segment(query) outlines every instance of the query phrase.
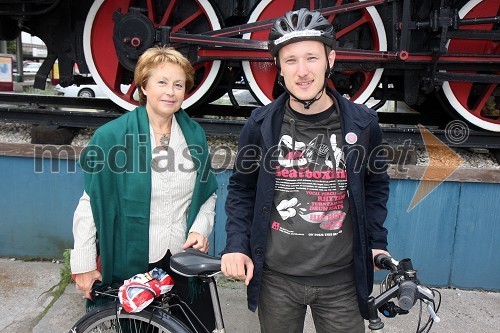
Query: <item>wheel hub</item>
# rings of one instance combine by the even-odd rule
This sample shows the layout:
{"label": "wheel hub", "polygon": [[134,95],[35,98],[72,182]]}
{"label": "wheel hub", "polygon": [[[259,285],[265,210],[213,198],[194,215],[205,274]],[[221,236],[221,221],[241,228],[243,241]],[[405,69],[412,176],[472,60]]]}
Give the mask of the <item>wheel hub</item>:
{"label": "wheel hub", "polygon": [[152,46],[154,42],[155,30],[153,23],[138,9],[130,8],[129,12],[125,14],[117,11],[113,14],[113,20],[115,24],[113,32],[113,41],[115,46],[118,59],[121,65],[126,69],[132,72],[134,71],[137,60],[142,53]]}

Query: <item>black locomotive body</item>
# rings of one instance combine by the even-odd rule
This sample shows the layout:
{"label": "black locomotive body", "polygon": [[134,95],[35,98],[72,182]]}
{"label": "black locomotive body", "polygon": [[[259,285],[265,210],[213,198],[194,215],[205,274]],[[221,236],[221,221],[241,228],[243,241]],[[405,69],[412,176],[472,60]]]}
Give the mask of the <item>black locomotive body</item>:
{"label": "black locomotive body", "polygon": [[[57,60],[60,84],[64,86],[94,80],[116,104],[125,109],[131,109],[137,104],[133,73],[136,60],[143,51],[154,44],[171,45],[189,57],[196,69],[196,86],[188,95],[183,106],[191,113],[203,114],[203,106],[235,87],[235,82],[244,82],[241,87],[249,90],[259,104],[269,103],[281,92],[276,82],[276,70],[267,49],[266,40],[272,20],[289,10],[305,7],[320,10],[335,26],[337,38],[337,58],[330,84],[345,96],[361,104],[372,98],[379,101],[375,109],[389,100],[402,101],[419,112],[444,119],[459,118],[483,130],[500,132],[500,0],[285,0],[79,0],[1,0],[0,5],[0,39],[13,40],[23,30],[42,39],[49,52],[35,79],[34,87],[45,88],[45,80]],[[78,65],[79,73],[92,75],[75,75],[74,64]]]}

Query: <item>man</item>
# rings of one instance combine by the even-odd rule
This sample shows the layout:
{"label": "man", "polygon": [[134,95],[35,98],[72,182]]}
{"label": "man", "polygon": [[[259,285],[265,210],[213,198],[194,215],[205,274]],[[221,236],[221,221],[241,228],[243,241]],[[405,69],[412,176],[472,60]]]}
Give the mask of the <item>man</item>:
{"label": "man", "polygon": [[276,21],[269,35],[269,49],[274,58],[280,75],[279,80],[286,92],[270,104],[254,110],[241,132],[234,172],[228,185],[227,212],[227,242],[222,258],[222,270],[226,276],[244,280],[248,287],[248,307],[254,312],[257,307],[262,332],[302,332],[306,310],[310,306],[317,332],[364,332],[363,317],[367,317],[366,301],[373,288],[373,257],[380,252],[386,253],[387,231],[383,226],[387,213],[386,204],[389,192],[385,161],[377,158],[377,152],[383,139],[375,111],[348,101],[338,93],[326,87],[335,59],[333,26],[319,13],[303,9],[287,13]]}

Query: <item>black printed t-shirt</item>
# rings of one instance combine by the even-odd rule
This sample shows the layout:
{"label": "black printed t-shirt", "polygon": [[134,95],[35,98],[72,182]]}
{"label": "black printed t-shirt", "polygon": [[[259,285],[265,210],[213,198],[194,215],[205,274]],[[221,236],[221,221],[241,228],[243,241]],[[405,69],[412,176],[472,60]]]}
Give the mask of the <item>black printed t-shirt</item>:
{"label": "black printed t-shirt", "polygon": [[278,165],[276,172],[275,192],[265,258],[265,267],[291,280],[308,285],[321,286],[333,285],[353,280],[352,253],[352,232],[347,189],[347,176],[342,148],[340,120],[334,104],[331,108],[315,115],[306,115],[293,111],[288,105],[286,109],[280,135]]}

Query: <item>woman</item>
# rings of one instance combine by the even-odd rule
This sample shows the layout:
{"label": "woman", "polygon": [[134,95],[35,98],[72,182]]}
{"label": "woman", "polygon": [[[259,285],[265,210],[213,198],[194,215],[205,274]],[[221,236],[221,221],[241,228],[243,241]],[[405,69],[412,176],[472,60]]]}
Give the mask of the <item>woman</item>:
{"label": "woman", "polygon": [[[188,279],[172,273],[169,268],[169,260],[171,255],[189,247],[208,252],[208,237],[213,229],[216,181],[210,169],[208,146],[203,129],[187,115],[181,107],[185,93],[194,85],[194,69],[186,58],[174,49],[154,47],[144,52],[139,59],[133,76],[139,93],[141,106],[98,129],[80,157],[80,165],[85,172],[85,189],[74,215],[73,231],[75,243],[71,255],[71,267],[78,288],[90,299],[90,288],[96,280],[106,284],[125,280],[136,274],[146,272],[156,266],[168,271],[174,279],[177,292],[184,298],[188,297],[189,289]],[[211,307],[209,292],[194,296],[193,309],[210,330],[215,326]],[[97,271],[96,260],[98,253],[102,269]]]}

